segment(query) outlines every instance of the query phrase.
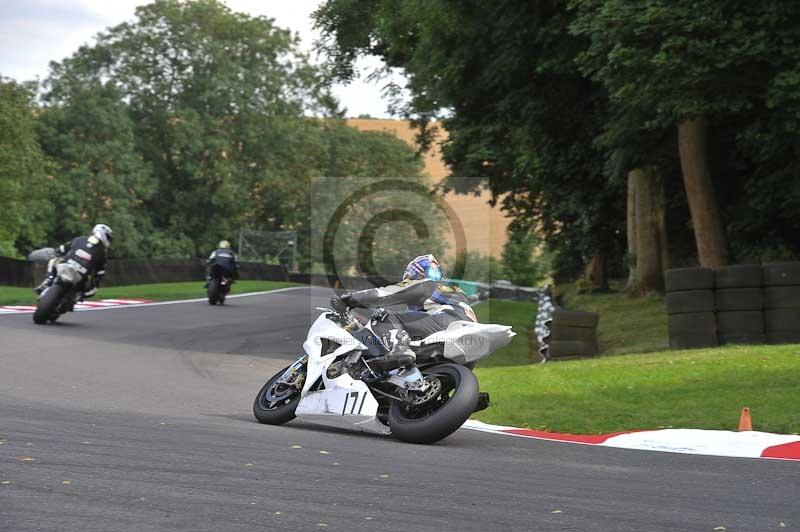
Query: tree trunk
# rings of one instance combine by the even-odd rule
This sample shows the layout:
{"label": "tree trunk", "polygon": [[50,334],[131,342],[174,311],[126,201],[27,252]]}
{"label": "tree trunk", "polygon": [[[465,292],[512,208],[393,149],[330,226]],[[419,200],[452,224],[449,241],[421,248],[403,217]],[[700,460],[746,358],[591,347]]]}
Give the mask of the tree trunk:
{"label": "tree trunk", "polygon": [[662,250],[666,245],[662,231],[664,223],[664,201],[663,184],[657,171],[654,167],[645,167],[636,169],[630,172],[629,176],[632,180],[635,191],[635,223],[636,277],[635,292],[640,293],[663,290],[663,267]]}
{"label": "tree trunk", "polygon": [[608,280],[606,275],[605,258],[601,253],[595,253],[586,266],[585,272],[591,281],[593,290],[608,290]]}
{"label": "tree trunk", "polygon": [[685,120],[678,125],[678,137],[679,151],[684,182],[694,231],[700,265],[707,267],[716,267],[726,265],[728,260],[727,244],[723,226],[708,166],[706,142],[707,138],[707,119],[702,116]]}
{"label": "tree trunk", "polygon": [[627,187],[627,252],[626,259],[629,273],[625,291],[632,292],[636,290],[636,268],[635,264],[636,258],[636,192],[634,171],[628,172]]}

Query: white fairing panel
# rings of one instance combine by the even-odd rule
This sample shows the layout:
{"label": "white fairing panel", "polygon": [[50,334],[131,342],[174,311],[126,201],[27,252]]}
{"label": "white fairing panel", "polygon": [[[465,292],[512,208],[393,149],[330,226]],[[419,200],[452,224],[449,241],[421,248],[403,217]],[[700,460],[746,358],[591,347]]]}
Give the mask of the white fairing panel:
{"label": "white fairing panel", "polygon": [[[367,350],[364,345],[343,329],[329,320],[322,314],[312,325],[307,338],[303,345],[305,352],[309,355],[306,381],[296,411],[297,418],[328,425],[359,429],[365,431],[385,434],[389,434],[389,428],[377,420],[378,403],[366,384],[345,374],[333,379],[327,377],[327,368],[337,357],[355,350]],[[340,347],[327,355],[321,356],[322,342],[323,338],[339,343]],[[312,391],[310,389],[321,378],[325,389]]]}
{"label": "white fairing panel", "polygon": [[484,324],[467,321],[457,321],[450,324],[446,330],[435,333],[422,340],[421,344],[433,344],[440,343],[444,344],[444,356],[450,360],[459,364],[465,364],[477,361],[487,356],[507,344],[515,334],[509,326],[494,324]]}
{"label": "white fairing panel", "polygon": [[389,434],[389,428],[377,420],[378,403],[369,389],[363,382],[352,379],[349,375],[342,375],[336,379],[328,380],[323,373],[325,389],[317,391],[310,391],[300,400],[296,412],[297,418],[323,423],[328,425],[359,429],[364,431],[385,434]]}

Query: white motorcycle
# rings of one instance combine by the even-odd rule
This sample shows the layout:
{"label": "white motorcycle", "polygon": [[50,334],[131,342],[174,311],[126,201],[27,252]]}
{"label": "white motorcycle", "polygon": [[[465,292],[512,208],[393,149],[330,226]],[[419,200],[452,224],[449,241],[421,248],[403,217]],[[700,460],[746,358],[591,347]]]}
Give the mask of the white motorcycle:
{"label": "white motorcycle", "polygon": [[322,313],[313,324],[303,345],[305,354],[292,364],[269,379],[259,392],[254,403],[254,415],[261,423],[278,425],[296,418],[331,426],[354,428],[368,432],[394,436],[406,442],[431,444],[451,435],[474,413],[489,406],[488,394],[479,392],[478,382],[471,369],[480,360],[508,343],[515,334],[509,326],[461,321],[452,322],[445,330],[410,344],[417,357],[414,365],[383,372],[370,366],[370,359],[387,353],[387,347],[373,331],[375,321],[371,318],[365,326],[349,311],[339,312],[326,308],[318,308]]}

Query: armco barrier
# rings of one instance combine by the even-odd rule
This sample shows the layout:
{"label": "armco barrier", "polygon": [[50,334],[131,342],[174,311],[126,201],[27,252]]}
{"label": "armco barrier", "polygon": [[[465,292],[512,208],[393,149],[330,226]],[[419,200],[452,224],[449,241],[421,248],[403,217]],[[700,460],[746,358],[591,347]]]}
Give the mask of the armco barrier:
{"label": "armco barrier", "polygon": [[[205,274],[205,259],[110,259],[107,265],[107,274],[103,282],[103,286],[114,286],[134,284],[147,284],[169,282],[203,281]],[[44,276],[45,270],[42,265],[25,261],[0,257],[0,285],[32,287],[39,283]],[[289,276],[284,267],[259,263],[243,262],[240,266],[240,278],[246,280],[264,280],[289,281]]]}
{"label": "armco barrier", "polygon": [[33,286],[33,269],[31,264],[27,261],[4,257],[0,257],[0,285],[27,287]]}

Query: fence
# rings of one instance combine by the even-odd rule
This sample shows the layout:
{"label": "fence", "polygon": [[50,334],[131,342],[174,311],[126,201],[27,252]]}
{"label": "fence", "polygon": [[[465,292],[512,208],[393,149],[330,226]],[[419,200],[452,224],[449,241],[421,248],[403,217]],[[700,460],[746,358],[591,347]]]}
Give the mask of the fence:
{"label": "fence", "polygon": [[[104,286],[113,286],[133,284],[148,284],[164,282],[181,282],[202,280],[205,275],[205,261],[201,259],[110,259],[107,265],[107,275],[103,282]],[[6,285],[24,287],[33,287],[41,281],[45,273],[44,265],[0,256],[0,285]],[[243,261],[240,265],[240,278],[247,280],[264,280],[289,281],[289,276],[284,267]]]}

